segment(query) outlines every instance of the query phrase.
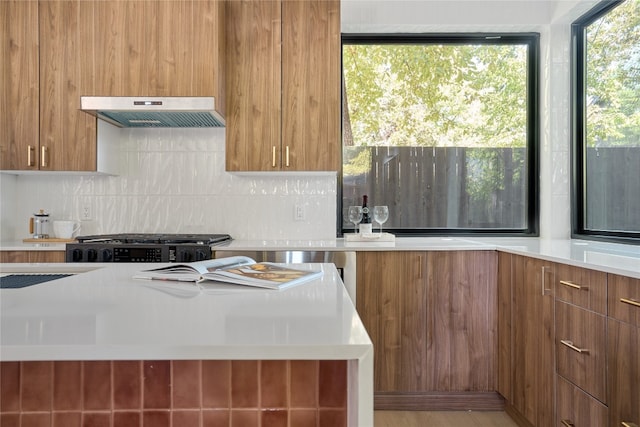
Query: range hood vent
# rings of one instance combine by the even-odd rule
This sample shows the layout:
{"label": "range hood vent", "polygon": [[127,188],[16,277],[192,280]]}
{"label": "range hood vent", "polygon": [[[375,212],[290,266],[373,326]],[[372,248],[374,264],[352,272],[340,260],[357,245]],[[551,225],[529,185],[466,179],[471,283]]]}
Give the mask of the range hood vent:
{"label": "range hood vent", "polygon": [[132,128],[137,127],[182,128],[225,127],[225,121],[221,114],[215,110],[215,99],[211,97],[115,97],[81,96],[81,110],[108,122],[118,127]]}

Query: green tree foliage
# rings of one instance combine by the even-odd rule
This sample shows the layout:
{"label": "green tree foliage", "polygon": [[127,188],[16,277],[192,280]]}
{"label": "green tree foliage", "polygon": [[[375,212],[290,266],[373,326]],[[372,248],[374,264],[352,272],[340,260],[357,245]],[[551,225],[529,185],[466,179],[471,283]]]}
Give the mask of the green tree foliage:
{"label": "green tree foliage", "polygon": [[587,146],[640,146],[640,0],[628,0],[588,26],[587,33],[587,98],[586,102],[587,116]]}
{"label": "green tree foliage", "polygon": [[526,85],[527,47],[523,45],[495,44],[462,45],[442,44],[393,44],[363,45],[344,45],[343,64],[349,119],[353,141],[346,141],[345,145],[369,146],[490,147],[524,147],[526,143],[526,112],[527,96]]}
{"label": "green tree foliage", "polygon": [[[355,176],[364,174],[372,168],[370,151],[359,147],[389,146],[404,147],[454,147],[477,148],[466,152],[468,171],[466,190],[472,198],[483,199],[504,186],[503,152],[486,148],[524,148],[527,143],[527,44],[484,43],[480,44],[352,44],[343,46],[343,64],[345,87],[346,116],[344,122],[345,131],[344,176]],[[516,150],[514,155],[520,171],[524,166],[523,150]],[[513,179],[520,179],[518,172]]]}

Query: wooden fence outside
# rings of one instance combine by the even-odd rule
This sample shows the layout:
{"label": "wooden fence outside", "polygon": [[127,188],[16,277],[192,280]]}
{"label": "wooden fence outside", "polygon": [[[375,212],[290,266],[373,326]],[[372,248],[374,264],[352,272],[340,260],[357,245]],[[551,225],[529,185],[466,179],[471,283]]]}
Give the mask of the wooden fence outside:
{"label": "wooden fence outside", "polygon": [[[426,229],[521,229],[525,227],[527,203],[525,149],[499,148],[357,147],[349,147],[345,155],[352,158],[368,150],[371,164],[366,172],[343,178],[343,225],[347,230],[353,227],[345,216],[348,206],[361,204],[363,194],[369,195],[370,205],[389,205],[390,217],[383,227],[397,230]],[[587,149],[587,167],[590,172],[587,182],[587,228],[594,229],[640,231],[640,148],[639,147]]]}

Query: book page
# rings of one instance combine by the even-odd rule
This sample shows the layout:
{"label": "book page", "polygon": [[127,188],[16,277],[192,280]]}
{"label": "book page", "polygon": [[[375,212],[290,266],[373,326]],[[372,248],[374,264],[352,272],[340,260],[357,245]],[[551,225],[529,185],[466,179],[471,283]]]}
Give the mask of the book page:
{"label": "book page", "polygon": [[252,264],[256,261],[248,257],[240,256],[232,257],[206,260],[185,264],[172,264],[157,268],[140,271],[132,277],[136,279],[161,280],[188,281],[194,282],[199,280],[206,274],[222,268],[229,268],[248,264]]}
{"label": "book page", "polygon": [[203,275],[203,280],[208,280],[221,281],[239,284],[277,289],[281,289],[301,283],[321,275],[321,272],[292,268],[266,262],[262,262],[231,268],[220,269]]}

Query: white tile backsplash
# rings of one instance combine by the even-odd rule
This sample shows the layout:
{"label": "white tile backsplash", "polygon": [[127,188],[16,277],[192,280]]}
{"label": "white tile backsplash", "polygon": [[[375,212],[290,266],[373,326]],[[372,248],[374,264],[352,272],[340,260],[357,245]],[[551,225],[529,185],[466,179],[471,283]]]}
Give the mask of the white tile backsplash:
{"label": "white tile backsplash", "polygon": [[[332,174],[313,176],[299,174],[273,175],[268,174],[234,175],[224,171],[224,129],[123,129],[120,143],[121,174],[117,176],[33,175],[3,175],[2,198],[2,240],[28,238],[27,219],[39,209],[45,209],[55,219],[82,219],[83,207],[88,206],[91,213],[91,221],[82,221],[82,234],[95,234],[125,232],[220,233],[228,233],[237,239],[330,239],[336,236],[336,176]],[[306,215],[303,221],[294,221],[295,204],[303,204]],[[4,215],[8,204],[12,205],[16,215]]]}

